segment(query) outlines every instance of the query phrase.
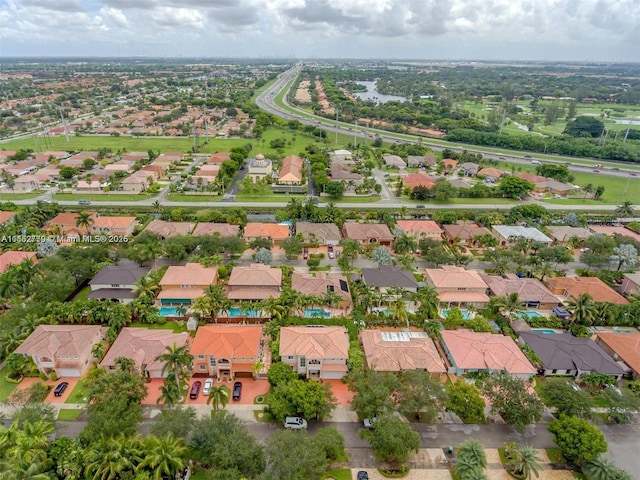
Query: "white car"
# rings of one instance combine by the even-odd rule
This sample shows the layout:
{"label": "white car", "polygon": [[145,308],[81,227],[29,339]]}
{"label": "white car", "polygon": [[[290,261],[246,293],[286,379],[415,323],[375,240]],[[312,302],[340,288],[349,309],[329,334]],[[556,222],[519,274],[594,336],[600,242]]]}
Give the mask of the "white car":
{"label": "white car", "polygon": [[203,395],[208,396],[210,393],[211,389],[213,385],[213,379],[209,378],[205,381],[203,389]]}
{"label": "white car", "polygon": [[306,429],[307,427],[307,421],[304,419],[300,417],[286,417],[284,424],[284,427],[290,429]]}

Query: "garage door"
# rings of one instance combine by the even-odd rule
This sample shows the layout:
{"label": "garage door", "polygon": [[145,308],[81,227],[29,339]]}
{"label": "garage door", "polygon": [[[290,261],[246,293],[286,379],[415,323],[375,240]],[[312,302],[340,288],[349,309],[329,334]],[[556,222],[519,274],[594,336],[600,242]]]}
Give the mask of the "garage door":
{"label": "garage door", "polygon": [[81,375],[78,369],[61,369],[56,372],[59,377],[80,377]]}

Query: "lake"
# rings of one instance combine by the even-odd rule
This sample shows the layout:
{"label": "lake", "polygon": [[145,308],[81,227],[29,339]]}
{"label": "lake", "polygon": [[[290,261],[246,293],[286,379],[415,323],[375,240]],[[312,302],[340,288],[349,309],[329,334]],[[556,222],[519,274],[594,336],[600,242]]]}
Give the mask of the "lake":
{"label": "lake", "polygon": [[361,100],[366,101],[371,100],[377,103],[385,103],[391,101],[395,101],[406,102],[407,98],[406,97],[391,95],[385,95],[378,92],[376,88],[376,81],[357,81],[356,83],[364,86],[367,88],[367,92],[354,92],[354,95]]}

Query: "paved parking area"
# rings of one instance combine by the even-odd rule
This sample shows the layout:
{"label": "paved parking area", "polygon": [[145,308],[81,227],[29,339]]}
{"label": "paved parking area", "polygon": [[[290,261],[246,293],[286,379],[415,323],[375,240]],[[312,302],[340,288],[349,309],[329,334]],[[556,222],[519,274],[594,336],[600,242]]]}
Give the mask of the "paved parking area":
{"label": "paved parking area", "polygon": [[[80,380],[80,378],[75,378],[69,377],[65,378],[61,378],[55,381],[49,380],[44,381],[37,377],[28,377],[23,379],[13,392],[9,400],[16,395],[17,392],[24,390],[37,383],[42,382],[51,387],[50,391],[45,400],[45,402],[55,404],[62,404],[66,402],[75,387]],[[67,382],[69,384],[65,391],[61,396],[57,397],[53,393],[56,386],[63,382]]]}
{"label": "paved parking area", "polygon": [[[432,480],[449,480],[453,479],[449,470],[441,469],[416,469],[410,471],[406,476],[402,477],[405,480],[423,480],[427,479]],[[379,473],[377,469],[352,469],[352,479],[357,480],[357,472],[363,470],[367,472],[370,480],[386,480],[386,478]]]}

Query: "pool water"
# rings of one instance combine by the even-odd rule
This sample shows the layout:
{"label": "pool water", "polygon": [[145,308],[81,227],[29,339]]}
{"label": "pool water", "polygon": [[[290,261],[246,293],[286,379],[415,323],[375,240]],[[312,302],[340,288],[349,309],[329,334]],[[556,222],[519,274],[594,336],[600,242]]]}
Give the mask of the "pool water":
{"label": "pool water", "polygon": [[304,318],[329,318],[330,316],[330,312],[325,311],[324,309],[318,308],[309,308],[304,310]]}
{"label": "pool water", "polygon": [[534,332],[545,334],[557,334],[557,332],[556,331],[552,329],[540,328],[536,328],[531,330]]}
{"label": "pool water", "polygon": [[524,312],[520,312],[520,316],[530,318],[534,318],[541,317],[541,316],[538,312],[534,311],[522,311]]}
{"label": "pool water", "polygon": [[229,310],[228,317],[231,318],[262,318],[262,313],[260,310],[250,309],[245,311],[237,307],[234,307]]}
{"label": "pool water", "polygon": [[164,306],[159,309],[159,315],[163,317],[173,316],[177,317],[179,316],[177,307],[164,307]]}
{"label": "pool water", "polygon": [[[471,314],[469,311],[465,310],[460,310],[462,314],[462,316],[464,320],[468,320],[471,319]],[[449,311],[445,309],[446,310],[442,310],[441,314],[444,318],[448,318],[448,313]]]}

